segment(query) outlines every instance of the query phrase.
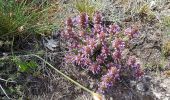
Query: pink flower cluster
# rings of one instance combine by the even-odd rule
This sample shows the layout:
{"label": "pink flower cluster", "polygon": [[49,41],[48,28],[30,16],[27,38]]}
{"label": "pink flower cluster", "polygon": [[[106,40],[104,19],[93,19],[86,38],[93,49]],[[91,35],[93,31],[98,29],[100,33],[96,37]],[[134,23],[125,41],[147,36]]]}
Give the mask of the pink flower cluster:
{"label": "pink flower cluster", "polygon": [[[88,15],[85,13],[81,13],[78,17],[74,18],[67,18],[65,28],[63,33],[62,34],[63,38],[67,41],[67,45],[69,53],[65,55],[65,59],[67,63],[71,63],[80,66],[85,69],[87,69],[94,74],[98,74],[107,73],[101,77],[101,81],[99,84],[99,90],[101,91],[105,91],[114,84],[115,81],[121,78],[120,74],[125,72],[126,70],[122,70],[122,68],[127,68],[127,72],[128,71],[133,71],[131,72],[133,73],[128,76],[139,77],[143,74],[140,68],[140,63],[136,62],[136,58],[133,56],[128,59],[124,59],[122,56],[122,52],[127,48],[127,45],[131,39],[136,38],[139,34],[138,30],[132,27],[125,29],[124,31],[120,29],[120,27],[116,24],[112,24],[108,27],[106,26],[102,23],[103,17],[101,13],[97,11],[94,15],[92,22],[88,19]],[[126,37],[130,40],[124,40],[123,37]],[[123,62],[125,60],[128,62]]]}
{"label": "pink flower cluster", "polygon": [[109,90],[109,87],[113,86],[113,85],[115,82],[119,77],[119,69],[116,67],[113,66],[109,68],[107,73],[105,74],[107,75],[103,75],[101,79],[101,81],[99,85],[99,91],[100,93],[104,93],[108,88]]}

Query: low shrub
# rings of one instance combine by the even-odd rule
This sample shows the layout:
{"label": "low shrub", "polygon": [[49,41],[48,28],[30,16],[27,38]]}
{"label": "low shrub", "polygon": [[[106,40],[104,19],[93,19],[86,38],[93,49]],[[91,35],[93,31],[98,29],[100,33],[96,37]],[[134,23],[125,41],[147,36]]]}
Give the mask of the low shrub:
{"label": "low shrub", "polygon": [[80,15],[73,18],[68,18],[66,21],[65,29],[64,30],[61,34],[63,38],[67,41],[67,46],[68,52],[65,56],[65,62],[73,64],[79,66],[83,69],[87,70],[92,74],[95,76],[99,76],[100,77],[100,81],[98,91],[102,93],[106,93],[109,89],[110,87],[114,86],[114,83],[117,82],[121,81],[123,79],[130,79],[135,80],[133,79],[138,79],[143,73],[140,67],[140,63],[135,56],[131,56],[127,55],[124,58],[123,52],[128,48],[130,44],[133,39],[138,37],[139,35],[138,29],[134,27],[130,27],[122,31],[118,24],[114,24],[114,23],[108,26],[104,25],[102,21],[103,18],[101,13],[100,12],[96,12],[93,17],[93,22],[90,21],[88,15],[85,13],[81,13]]}

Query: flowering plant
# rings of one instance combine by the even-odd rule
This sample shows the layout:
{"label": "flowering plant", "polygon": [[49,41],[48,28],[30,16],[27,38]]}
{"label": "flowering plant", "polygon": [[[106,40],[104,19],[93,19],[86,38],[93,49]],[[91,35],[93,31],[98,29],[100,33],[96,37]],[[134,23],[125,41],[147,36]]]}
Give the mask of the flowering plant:
{"label": "flowering plant", "polygon": [[107,91],[109,87],[113,86],[115,82],[119,80],[123,77],[128,76],[134,79],[138,78],[142,75],[142,71],[140,67],[140,64],[135,57],[136,56],[129,56],[129,58],[124,58],[122,54],[132,39],[137,37],[139,34],[138,30],[133,27],[128,28],[123,31],[117,24],[112,24],[108,26],[104,25],[102,20],[103,20],[102,14],[100,12],[96,12],[93,17],[93,21],[88,20],[88,16],[86,13],[82,13],[78,16],[74,18],[68,18],[66,21],[65,29],[62,33],[63,38],[67,41],[67,45],[69,53],[65,55],[65,59],[67,63],[71,63],[79,66],[85,69],[87,69],[92,73],[96,75],[102,75],[100,80],[102,81],[99,84],[99,92],[103,93]]}

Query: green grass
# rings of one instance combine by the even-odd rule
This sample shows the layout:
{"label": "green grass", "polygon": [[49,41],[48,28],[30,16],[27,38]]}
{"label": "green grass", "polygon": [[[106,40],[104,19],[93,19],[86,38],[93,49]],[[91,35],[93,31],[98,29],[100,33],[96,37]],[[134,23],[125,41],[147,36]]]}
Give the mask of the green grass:
{"label": "green grass", "polygon": [[170,41],[168,41],[162,45],[164,46],[162,47],[164,56],[167,57],[170,55]]}
{"label": "green grass", "polygon": [[74,4],[76,9],[81,13],[84,12],[86,12],[89,16],[91,19],[93,15],[96,10],[96,6],[91,3],[91,0],[75,0],[75,4]]}
{"label": "green grass", "polygon": [[19,35],[26,36],[33,33],[36,34],[42,34],[44,35],[48,33],[53,30],[56,26],[56,24],[50,20],[48,19],[53,15],[48,13],[53,7],[57,5],[51,5],[45,0],[44,2],[38,3],[37,4],[36,0],[18,0],[18,2],[15,0],[0,0],[0,37],[2,38],[6,36],[8,37],[13,36],[17,36]]}
{"label": "green grass", "polygon": [[170,16],[167,16],[163,17],[163,23],[166,27],[170,27]]}

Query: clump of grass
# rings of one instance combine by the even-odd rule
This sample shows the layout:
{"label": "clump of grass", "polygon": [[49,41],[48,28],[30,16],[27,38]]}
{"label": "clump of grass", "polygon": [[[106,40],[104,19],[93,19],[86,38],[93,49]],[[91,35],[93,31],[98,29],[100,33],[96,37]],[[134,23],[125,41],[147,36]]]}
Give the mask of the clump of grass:
{"label": "clump of grass", "polygon": [[170,56],[170,41],[168,41],[164,44],[163,45],[163,53],[165,57]]}
{"label": "clump of grass", "polygon": [[[51,5],[45,0],[44,2],[38,3],[34,0],[29,1],[27,0],[7,0],[9,1],[4,0],[0,0],[0,35],[3,39],[6,36],[10,37],[11,36],[25,35],[28,33],[37,33],[45,35],[45,34],[50,33],[48,32],[52,30],[57,26],[53,23],[51,23],[52,21],[48,19],[53,15],[47,13],[55,7],[52,6],[56,6],[57,7],[59,5]],[[54,18],[53,21],[55,20]],[[54,12],[53,14],[55,14]]]}
{"label": "clump of grass", "polygon": [[75,7],[80,13],[84,12],[88,14],[91,19],[93,15],[96,10],[96,6],[94,6],[91,2],[91,0],[75,0]]}
{"label": "clump of grass", "polygon": [[142,13],[147,14],[151,12],[151,11],[148,4],[145,4],[142,6],[141,7],[138,12],[138,13]]}
{"label": "clump of grass", "polygon": [[163,24],[168,27],[170,27],[170,16],[167,16],[163,17]]}
{"label": "clump of grass", "polygon": [[151,9],[149,5],[149,4],[146,3],[140,7],[138,11],[138,13],[142,16],[140,17],[145,17],[146,15],[146,20],[149,21],[150,21],[155,18],[155,14],[154,13]]}

